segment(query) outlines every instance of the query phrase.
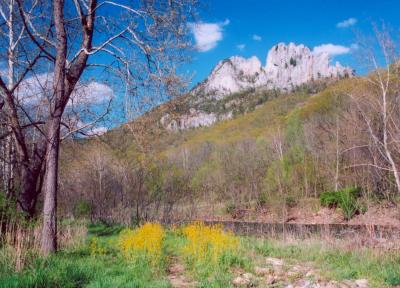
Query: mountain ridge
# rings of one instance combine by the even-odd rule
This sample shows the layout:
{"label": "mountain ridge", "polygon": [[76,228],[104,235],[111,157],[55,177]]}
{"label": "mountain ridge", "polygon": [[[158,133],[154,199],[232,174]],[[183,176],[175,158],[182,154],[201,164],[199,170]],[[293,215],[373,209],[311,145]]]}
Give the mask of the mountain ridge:
{"label": "mountain ridge", "polygon": [[[276,90],[285,93],[290,92],[302,85],[319,81],[336,80],[355,76],[354,70],[337,62],[333,65],[330,64],[330,55],[325,52],[316,54],[303,44],[296,45],[293,41],[287,45],[281,42],[273,46],[268,52],[264,66],[256,56],[245,58],[238,56],[233,56],[222,60],[214,67],[209,76],[194,87],[189,93],[185,100],[187,108],[185,112],[174,116],[168,113],[163,115],[160,122],[166,129],[174,131],[213,125],[217,121],[228,119],[233,116],[232,109],[228,109],[223,113],[214,113],[198,107],[206,103],[210,106],[216,105],[232,94],[258,91],[262,92]],[[231,107],[235,105],[235,100],[226,106]]]}

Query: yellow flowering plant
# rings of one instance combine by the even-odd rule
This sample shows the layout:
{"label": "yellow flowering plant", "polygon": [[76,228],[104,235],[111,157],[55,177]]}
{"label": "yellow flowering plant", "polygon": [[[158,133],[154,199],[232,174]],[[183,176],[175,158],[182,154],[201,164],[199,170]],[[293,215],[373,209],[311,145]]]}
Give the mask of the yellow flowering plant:
{"label": "yellow flowering plant", "polygon": [[142,226],[136,229],[126,229],[121,232],[118,240],[118,244],[124,255],[128,258],[143,256],[148,257],[153,264],[158,263],[161,258],[162,254],[162,247],[163,241],[165,234],[164,230],[160,224],[154,223],[147,223]]}
{"label": "yellow flowering plant", "polygon": [[220,225],[216,225],[208,226],[201,222],[196,222],[183,228],[182,231],[188,242],[183,246],[182,251],[183,255],[193,262],[198,262],[209,261],[216,263],[224,253],[233,251],[237,248],[239,243],[237,238],[230,232],[225,232]]}
{"label": "yellow flowering plant", "polygon": [[90,253],[92,256],[101,255],[105,254],[106,252],[106,248],[102,245],[99,242],[97,237],[93,237],[90,242],[89,249],[90,247]]}

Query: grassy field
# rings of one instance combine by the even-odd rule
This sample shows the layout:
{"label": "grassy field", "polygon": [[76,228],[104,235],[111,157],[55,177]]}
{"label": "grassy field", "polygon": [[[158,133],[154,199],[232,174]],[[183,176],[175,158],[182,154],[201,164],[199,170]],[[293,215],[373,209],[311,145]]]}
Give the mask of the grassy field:
{"label": "grassy field", "polygon": [[321,287],[330,283],[354,283],[358,279],[367,279],[369,287],[391,287],[400,284],[400,256],[397,252],[358,247],[351,247],[339,241],[328,242],[315,239],[285,241],[237,237],[216,227],[207,227],[199,224],[166,230],[160,226],[153,224],[135,230],[117,226],[109,226],[102,223],[88,226],[88,233],[85,244],[65,250],[45,259],[33,254],[22,271],[16,273],[3,256],[0,269],[0,287],[231,287],[236,286],[247,287],[286,287],[291,283],[320,283]]}

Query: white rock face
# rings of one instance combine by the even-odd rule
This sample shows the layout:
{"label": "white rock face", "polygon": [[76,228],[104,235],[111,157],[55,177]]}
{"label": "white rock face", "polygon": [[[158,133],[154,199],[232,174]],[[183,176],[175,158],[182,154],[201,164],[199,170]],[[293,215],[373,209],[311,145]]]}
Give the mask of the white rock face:
{"label": "white rock face", "polygon": [[348,67],[344,67],[337,62],[336,65],[330,65],[330,59],[327,53],[314,54],[307,46],[291,43],[287,45],[283,43],[279,43],[269,50],[266,61],[266,65],[264,68],[258,58],[254,56],[248,59],[236,56],[230,58],[219,62],[205,81],[204,81],[193,89],[192,94],[201,97],[210,97],[214,99],[220,99],[229,94],[246,90],[251,88],[264,87],[268,89],[279,89],[290,90],[295,87],[313,80],[325,78],[339,78],[353,75],[353,70]]}
{"label": "white rock face", "polygon": [[[206,99],[213,101],[222,99],[230,94],[256,88],[271,89],[277,89],[289,91],[302,84],[315,80],[327,78],[335,79],[354,76],[353,70],[349,67],[344,67],[338,62],[334,65],[330,65],[330,59],[327,53],[314,54],[307,46],[290,43],[287,45],[283,43],[279,43],[271,48],[268,53],[264,67],[256,56],[247,59],[238,56],[234,56],[219,62],[208,77],[191,91],[191,97],[193,97],[193,103],[200,103]],[[168,114],[161,119],[163,126],[170,130],[179,130],[211,125],[220,120],[228,119],[232,117],[231,111],[223,115],[218,116],[213,113],[208,113],[190,108],[190,112],[172,120]]]}
{"label": "white rock face", "polygon": [[197,92],[204,93],[208,95],[214,95],[216,99],[220,99],[224,96],[235,92],[245,90],[254,86],[260,74],[264,73],[261,63],[258,58],[254,56],[248,59],[237,56],[233,56],[228,59],[219,62],[213,70],[208,78],[207,78],[204,86],[200,85],[199,84]]}
{"label": "white rock face", "polygon": [[168,113],[161,118],[161,123],[166,129],[174,131],[177,130],[182,130],[207,126],[214,124],[218,120],[216,115],[213,113],[207,113],[200,111],[191,108],[189,114],[179,116],[177,119],[171,119],[171,117]]}
{"label": "white rock face", "polygon": [[286,45],[283,43],[279,43],[270,50],[267,57],[265,70],[266,72],[266,79],[260,79],[257,85],[267,84],[268,88],[276,88],[289,90],[295,87],[308,82],[324,78],[337,78],[349,76],[352,76],[352,69],[348,67],[344,67],[337,62],[335,66],[330,65],[329,55],[327,53],[313,54],[309,48],[303,45],[296,45],[293,43]]}

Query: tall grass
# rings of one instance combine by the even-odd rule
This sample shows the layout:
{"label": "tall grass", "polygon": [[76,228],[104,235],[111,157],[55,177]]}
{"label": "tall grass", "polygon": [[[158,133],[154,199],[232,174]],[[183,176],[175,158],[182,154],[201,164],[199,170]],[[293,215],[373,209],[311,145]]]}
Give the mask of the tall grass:
{"label": "tall grass", "polygon": [[[70,223],[63,223],[64,227],[62,237],[66,241],[61,251],[54,255],[44,258],[39,256],[30,258],[20,272],[16,272],[13,267],[8,267],[7,271],[0,272],[0,287],[144,287],[152,287],[156,288],[167,287],[171,287],[165,276],[165,268],[154,267],[150,261],[142,261],[143,259],[136,259],[126,258],[124,254],[118,249],[118,235],[122,228],[102,224],[98,225],[89,225],[89,229],[84,228],[88,237],[80,237],[83,230],[81,226],[72,222]],[[102,249],[93,249],[92,244],[95,238],[97,247]],[[74,237],[80,238],[77,242],[71,241]],[[74,229],[74,225],[78,226]]]}
{"label": "tall grass", "polygon": [[[40,245],[41,225],[35,222],[31,223],[27,223],[20,219],[17,220],[9,221],[2,225],[0,236],[0,273],[9,273],[13,271],[21,271],[27,265],[34,261],[40,254]],[[60,250],[69,249],[81,246],[85,241],[87,233],[86,222],[74,221],[76,222],[61,222],[58,226],[58,242]]]}

